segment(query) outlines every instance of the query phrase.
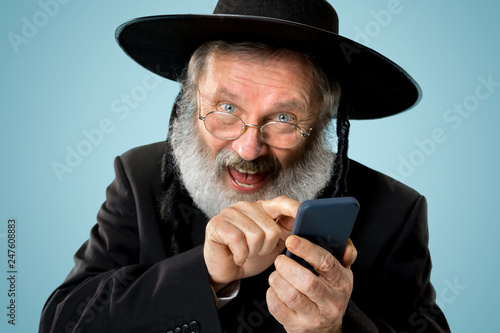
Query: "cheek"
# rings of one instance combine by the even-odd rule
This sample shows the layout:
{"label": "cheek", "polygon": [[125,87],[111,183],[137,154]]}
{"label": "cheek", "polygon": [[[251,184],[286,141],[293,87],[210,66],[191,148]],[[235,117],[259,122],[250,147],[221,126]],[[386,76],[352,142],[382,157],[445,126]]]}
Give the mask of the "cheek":
{"label": "cheek", "polygon": [[200,123],[197,127],[198,132],[199,130],[200,137],[203,142],[210,152],[211,155],[214,159],[218,153],[227,145],[229,141],[219,139],[210,134],[204,127],[202,122],[200,122]]}
{"label": "cheek", "polygon": [[297,159],[301,157],[302,149],[298,148],[292,149],[282,149],[272,148],[271,150],[273,155],[279,160],[283,168],[286,168],[291,162],[292,161]]}

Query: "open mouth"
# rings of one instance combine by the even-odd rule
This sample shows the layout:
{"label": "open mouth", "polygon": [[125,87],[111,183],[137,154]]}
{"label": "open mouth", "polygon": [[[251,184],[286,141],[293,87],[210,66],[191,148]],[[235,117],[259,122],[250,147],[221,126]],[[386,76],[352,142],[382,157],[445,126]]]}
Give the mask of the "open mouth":
{"label": "open mouth", "polygon": [[257,172],[253,170],[243,169],[239,167],[228,167],[227,170],[232,184],[238,191],[243,192],[252,192],[263,186],[269,176],[269,172]]}

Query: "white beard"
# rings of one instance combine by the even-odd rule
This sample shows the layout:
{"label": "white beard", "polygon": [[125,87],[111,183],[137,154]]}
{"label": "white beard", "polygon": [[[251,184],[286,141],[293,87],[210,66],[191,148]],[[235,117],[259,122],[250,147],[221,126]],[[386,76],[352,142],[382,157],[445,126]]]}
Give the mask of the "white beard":
{"label": "white beard", "polygon": [[187,112],[175,120],[170,137],[173,149],[174,162],[180,171],[181,179],[196,205],[210,218],[218,214],[224,209],[231,206],[240,201],[253,201],[270,199],[280,196],[286,196],[301,202],[315,198],[323,190],[330,180],[336,155],[326,147],[325,140],[322,136],[306,138],[312,142],[307,142],[303,153],[296,161],[292,161],[286,168],[282,168],[277,159],[270,162],[276,164],[277,172],[269,179],[264,187],[253,193],[249,194],[238,193],[228,186],[226,173],[228,161],[240,163],[246,163],[236,152],[225,150],[219,152],[216,159],[212,158],[206,145],[200,137],[198,128],[195,123],[199,119],[192,117],[192,112]]}

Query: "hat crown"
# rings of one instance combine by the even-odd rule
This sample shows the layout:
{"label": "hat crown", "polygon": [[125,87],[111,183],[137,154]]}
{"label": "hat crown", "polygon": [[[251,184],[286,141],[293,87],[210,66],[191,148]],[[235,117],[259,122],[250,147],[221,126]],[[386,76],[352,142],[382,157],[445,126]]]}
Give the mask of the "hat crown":
{"label": "hat crown", "polygon": [[338,17],[336,12],[332,6],[325,0],[250,0],[219,0],[214,10],[214,14],[255,16],[260,17],[267,17],[295,22],[311,26],[338,34]]}

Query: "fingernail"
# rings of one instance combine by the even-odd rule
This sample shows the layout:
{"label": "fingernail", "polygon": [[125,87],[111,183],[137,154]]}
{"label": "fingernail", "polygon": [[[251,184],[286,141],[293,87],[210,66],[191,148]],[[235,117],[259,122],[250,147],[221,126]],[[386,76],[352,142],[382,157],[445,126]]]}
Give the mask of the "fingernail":
{"label": "fingernail", "polygon": [[300,247],[301,243],[298,237],[292,236],[288,238],[287,243],[286,245],[289,250],[296,250]]}

